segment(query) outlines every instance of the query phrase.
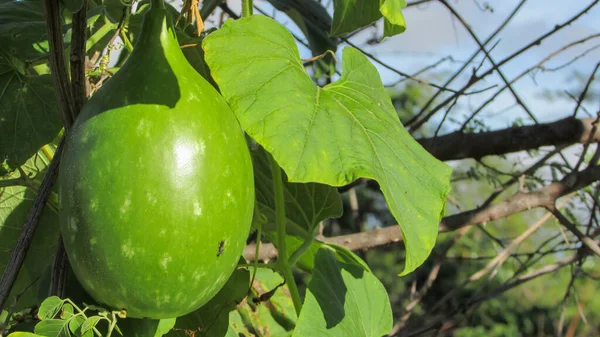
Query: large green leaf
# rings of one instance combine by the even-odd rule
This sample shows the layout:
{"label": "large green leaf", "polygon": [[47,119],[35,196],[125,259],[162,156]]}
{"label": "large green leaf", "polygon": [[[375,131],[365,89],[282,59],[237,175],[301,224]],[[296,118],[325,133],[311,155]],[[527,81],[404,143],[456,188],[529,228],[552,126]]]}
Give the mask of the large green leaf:
{"label": "large green leaf", "polygon": [[235,21],[227,21],[223,28],[204,39],[205,55],[213,76],[246,132],[270,152],[285,171],[291,182],[317,182],[335,186],[345,185],[361,177],[371,178],[378,181],[391,211],[401,227],[407,251],[404,273],[412,271],[426,259],[434,245],[449,186],[450,168],[430,155],[403,128],[375,67],[357,49],[345,48],[343,54],[343,73],[339,80],[322,88],[317,87],[303,68],[293,37],[285,28],[275,21],[263,16],[253,16]]}
{"label": "large green leaf", "polygon": [[340,262],[327,250],[322,249],[317,253],[311,281],[308,286],[302,310],[293,334],[294,337],[330,336],[343,337],[349,336],[358,337],[380,337],[389,333],[392,328],[393,320],[391,308],[386,290],[373,274],[353,264],[347,264]]}
{"label": "large green leaf", "polygon": [[237,304],[241,302],[246,296],[249,289],[250,275],[247,269],[237,269],[217,295],[201,308],[187,315],[178,318],[174,329],[168,333],[167,337],[186,337],[195,332],[197,337],[223,337],[227,333],[229,325],[229,313],[236,308]]}
{"label": "large green leaf", "polygon": [[331,35],[336,36],[345,34],[368,25],[384,16],[384,36],[392,36],[404,32],[406,27],[401,9],[406,6],[406,0],[382,0],[378,1],[368,0],[334,0],[334,14]]}

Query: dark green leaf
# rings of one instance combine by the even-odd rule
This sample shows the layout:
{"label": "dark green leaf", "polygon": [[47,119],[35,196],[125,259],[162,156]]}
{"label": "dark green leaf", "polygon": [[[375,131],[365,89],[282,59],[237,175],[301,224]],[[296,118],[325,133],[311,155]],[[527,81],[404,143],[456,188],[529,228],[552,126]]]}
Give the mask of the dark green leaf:
{"label": "dark green leaf", "polygon": [[0,44],[2,52],[21,60],[31,60],[40,57],[48,52],[48,48],[45,19],[41,1],[33,0],[24,0],[22,1],[10,1],[0,2]]}
{"label": "dark green leaf", "polygon": [[[336,189],[327,185],[315,183],[294,183],[284,182],[284,189],[285,204],[287,221],[286,230],[290,234],[305,238],[312,236],[314,230],[319,222],[328,218],[339,217],[342,213],[342,205],[340,196]],[[259,210],[270,221],[262,228],[267,232],[276,232],[275,219],[275,206],[270,164],[266,153],[262,147],[251,152],[254,167],[256,194]]]}
{"label": "dark green leaf", "polygon": [[[4,270],[10,258],[11,254],[33,201],[37,188],[43,177],[53,151],[53,146],[49,145],[45,147],[28,160],[21,168],[27,176],[26,183],[19,183],[20,176],[19,172],[14,172],[5,177],[2,183],[11,182],[13,183],[0,186],[0,270]],[[49,270],[56,248],[59,231],[57,203],[58,202],[56,194],[52,193],[49,201],[41,216],[40,225],[35,234],[23,266],[20,271],[9,298],[9,304],[13,301],[15,297],[20,294],[15,310],[38,305],[47,297],[49,278]]]}
{"label": "dark green leaf", "polygon": [[33,75],[21,74],[20,70],[9,64],[7,58],[0,52],[0,69],[3,65],[11,69],[0,75],[0,128],[0,156],[6,159],[9,166],[13,169],[21,165],[29,158],[36,153],[39,148],[53,140],[61,129],[61,125],[54,90],[54,86],[50,75]]}
{"label": "dark green leaf", "polygon": [[412,271],[426,259],[434,246],[449,187],[450,168],[437,160],[421,147],[403,127],[375,68],[357,49],[346,48],[343,53],[343,73],[339,80],[322,88],[316,86],[304,69],[294,40],[286,28],[264,15],[226,21],[223,28],[204,39],[205,55],[213,76],[246,132],[272,154],[292,182],[317,182],[335,186],[346,185],[361,177],[378,180],[392,214],[401,226],[407,252],[403,274]]}
{"label": "dark green leaf", "polygon": [[406,6],[406,0],[382,0],[378,1],[366,0],[334,0],[334,14],[331,35],[337,36],[352,32],[358,29],[366,26],[378,20],[383,16],[385,18],[384,25],[384,37],[402,33],[406,28],[401,9]]}
{"label": "dark green leaf", "polygon": [[69,11],[73,13],[78,11],[82,8],[83,2],[83,0],[60,0],[62,6],[66,7]]}
{"label": "dark green leaf", "polygon": [[373,274],[356,265],[339,262],[332,253],[322,248],[316,256],[312,277],[307,290],[303,307],[293,334],[294,337],[333,336],[344,337],[348,336],[359,337],[380,337],[389,333],[392,328],[393,320],[391,308],[386,290]]}

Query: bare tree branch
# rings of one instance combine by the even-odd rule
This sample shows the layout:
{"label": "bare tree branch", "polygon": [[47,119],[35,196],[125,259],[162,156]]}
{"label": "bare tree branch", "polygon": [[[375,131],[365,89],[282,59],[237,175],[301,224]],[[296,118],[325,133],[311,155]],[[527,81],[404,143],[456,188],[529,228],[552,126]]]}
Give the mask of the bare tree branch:
{"label": "bare tree branch", "polygon": [[594,128],[594,118],[580,119],[569,117],[564,119],[549,123],[526,126],[517,126],[499,130],[479,133],[464,133],[459,131],[436,137],[416,140],[435,157],[443,161],[471,158],[478,159],[490,155],[498,155],[521,151],[537,149],[543,146],[560,146],[578,143],[585,144],[586,142],[595,143],[600,142],[600,130]]}
{"label": "bare tree branch", "polygon": [[[496,204],[488,205],[464,212],[444,217],[439,226],[439,232],[454,231],[464,227],[485,223],[535,208],[546,208],[551,209],[559,198],[573,192],[581,189],[595,182],[600,180],[600,166],[590,166],[582,171],[569,175],[560,181],[551,184],[532,192],[524,192],[518,193],[503,201]],[[351,250],[365,249],[401,241],[403,240],[399,225],[382,228],[378,228],[369,232],[357,233],[333,237],[319,237],[321,241],[332,243],[343,246]],[[258,260],[267,260],[277,257],[277,252],[273,245],[268,243],[261,243]],[[250,261],[255,259],[255,244],[249,244],[244,251],[244,257]],[[586,243],[595,242],[587,236]]]}

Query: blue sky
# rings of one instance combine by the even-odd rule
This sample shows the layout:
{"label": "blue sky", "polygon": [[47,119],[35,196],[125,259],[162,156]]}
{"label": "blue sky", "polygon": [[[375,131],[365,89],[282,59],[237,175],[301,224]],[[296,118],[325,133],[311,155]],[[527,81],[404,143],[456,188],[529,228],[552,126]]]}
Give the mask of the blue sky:
{"label": "blue sky", "polygon": [[[464,29],[440,3],[434,1],[421,6],[408,8],[404,11],[408,29],[405,33],[388,39],[381,44],[367,49],[388,63],[410,74],[450,54],[457,60],[465,60],[476,50],[476,44]],[[499,61],[546,32],[556,25],[565,21],[588,5],[591,1],[576,0],[572,1],[542,0],[529,0],[517,15],[494,41],[500,41],[491,53],[495,60]],[[590,74],[600,59],[600,47],[570,66],[558,72],[537,72],[535,78],[525,77],[514,86],[540,121],[552,121],[572,114],[574,103],[566,101],[555,101],[551,103],[538,95],[545,89],[569,88],[567,80],[575,70]],[[550,53],[571,41],[577,40],[589,35],[600,33],[600,4],[573,24],[512,61],[502,68],[510,80],[525,69],[539,62]],[[489,1],[495,12],[482,11],[475,0],[449,1],[472,27],[482,42],[492,33],[519,2],[515,0]],[[485,111],[486,120],[493,128],[506,127],[517,117],[526,117],[521,108],[516,107],[503,112],[498,112],[514,104],[513,96],[507,93],[502,95]],[[600,38],[596,38],[588,42],[558,56],[548,63],[549,67],[560,65],[587,49],[600,44]],[[476,108],[478,102],[486,100],[488,93],[463,99],[463,108],[453,112],[456,118],[469,112],[469,107]],[[384,83],[389,83],[399,79],[396,75],[382,67],[378,67]],[[445,63],[444,67],[436,68],[441,71],[450,71],[458,68],[461,64]],[[490,76],[481,87],[501,82],[498,76]],[[462,78],[454,82],[453,88],[459,88],[466,78]],[[598,107],[587,106],[593,112],[597,111]],[[486,64],[482,69],[487,69],[490,64]]]}

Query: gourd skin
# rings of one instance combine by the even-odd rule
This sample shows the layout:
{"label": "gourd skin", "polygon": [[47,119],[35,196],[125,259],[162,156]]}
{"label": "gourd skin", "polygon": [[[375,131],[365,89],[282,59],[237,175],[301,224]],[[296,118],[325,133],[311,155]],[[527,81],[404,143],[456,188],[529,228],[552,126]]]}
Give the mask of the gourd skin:
{"label": "gourd skin", "polygon": [[180,50],[164,9],[150,9],[146,16],[142,32],[128,61],[99,91],[84,108],[68,136],[66,152],[62,159],[59,178],[60,188],[61,228],[66,249],[74,272],[86,291],[97,301],[114,309],[126,309],[128,317],[170,318],[180,316],[195,310],[213,297],[225,283],[237,265],[249,231],[254,204],[254,187],[251,161],[242,131],[232,111],[217,91],[190,66]]}

